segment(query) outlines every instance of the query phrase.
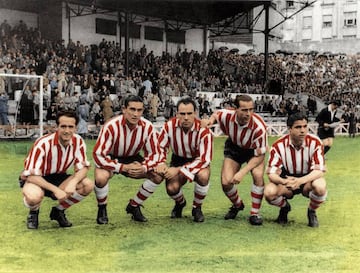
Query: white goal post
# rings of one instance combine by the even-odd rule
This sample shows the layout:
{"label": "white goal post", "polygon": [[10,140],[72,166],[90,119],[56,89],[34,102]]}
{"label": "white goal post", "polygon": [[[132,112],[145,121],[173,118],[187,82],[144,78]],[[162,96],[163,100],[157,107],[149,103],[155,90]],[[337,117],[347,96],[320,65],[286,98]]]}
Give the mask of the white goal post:
{"label": "white goal post", "polygon": [[[0,77],[3,77],[3,79],[8,78],[8,77],[29,79],[34,78],[39,79],[39,136],[42,136],[44,131],[43,118],[44,111],[43,110],[43,97],[44,93],[43,88],[43,76],[36,75],[22,74],[12,74],[0,73]],[[20,100],[17,103],[16,111],[18,111],[18,108]],[[14,127],[16,130],[16,123],[17,121],[15,117],[15,122]],[[24,87],[22,91],[23,93],[24,89]]]}

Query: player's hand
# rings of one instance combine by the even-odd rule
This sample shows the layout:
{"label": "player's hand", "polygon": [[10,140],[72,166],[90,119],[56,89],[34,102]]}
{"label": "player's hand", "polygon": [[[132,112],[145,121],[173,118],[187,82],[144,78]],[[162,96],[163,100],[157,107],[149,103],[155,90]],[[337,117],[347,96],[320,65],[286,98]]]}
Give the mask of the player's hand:
{"label": "player's hand", "polygon": [[57,199],[61,201],[62,200],[66,199],[67,195],[67,193],[59,188],[57,190],[53,192],[53,193]]}
{"label": "player's hand", "polygon": [[64,190],[66,193],[66,194],[71,195],[76,191],[76,184],[70,182],[69,184],[68,182],[68,186],[67,184]]}
{"label": "player's hand", "polygon": [[144,166],[140,163],[138,162],[134,162],[130,164],[129,169],[127,173],[128,173],[129,177],[135,178],[139,178],[144,177],[145,173],[146,175],[146,170]]}
{"label": "player's hand", "polygon": [[167,165],[163,163],[164,164],[161,164],[157,165],[154,169],[155,172],[162,176],[164,176],[168,169],[168,166]]}
{"label": "player's hand", "polygon": [[169,168],[168,168],[164,175],[165,178],[169,180],[170,179],[174,178],[177,174],[178,175],[180,168],[175,167],[171,167]]}
{"label": "player's hand", "polygon": [[211,126],[210,121],[210,119],[208,119],[204,118],[206,119],[201,119],[201,127],[204,128],[209,128]]}
{"label": "player's hand", "polygon": [[235,184],[239,184],[243,179],[246,174],[245,170],[244,172],[243,169],[240,169],[234,176],[232,180],[232,183]]}
{"label": "player's hand", "polygon": [[293,190],[295,190],[299,188],[301,184],[299,178],[289,176],[289,177],[286,178],[286,185],[285,185],[288,189]]}

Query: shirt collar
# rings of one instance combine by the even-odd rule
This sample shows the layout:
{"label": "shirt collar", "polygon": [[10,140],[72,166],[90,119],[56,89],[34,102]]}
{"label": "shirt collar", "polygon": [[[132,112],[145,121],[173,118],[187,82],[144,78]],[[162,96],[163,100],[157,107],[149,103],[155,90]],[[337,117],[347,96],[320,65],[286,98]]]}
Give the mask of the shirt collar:
{"label": "shirt collar", "polygon": [[[59,145],[63,147],[66,147],[62,145],[59,139],[59,134],[57,130],[54,134],[55,134],[54,137],[54,145]],[[68,146],[72,146],[73,144],[74,136],[73,136],[70,141]]]}
{"label": "shirt collar", "polygon": [[[300,150],[298,149],[294,146],[294,145],[291,140],[290,136],[289,134],[288,142],[288,146],[289,146],[295,149],[296,150]],[[300,149],[304,149],[306,146],[306,138],[307,140],[306,136],[300,147]]]}
{"label": "shirt collar", "polygon": [[[196,119],[195,119],[193,124],[189,131],[189,132],[192,131],[199,130],[200,126],[200,121]],[[181,128],[179,119],[176,118],[175,127],[177,128]]]}
{"label": "shirt collar", "polygon": [[231,121],[235,122],[240,128],[250,128],[250,124],[251,124],[253,118],[251,117],[249,121],[249,122],[244,125],[240,125],[238,122],[236,112],[236,111],[235,109],[233,116],[231,117]]}

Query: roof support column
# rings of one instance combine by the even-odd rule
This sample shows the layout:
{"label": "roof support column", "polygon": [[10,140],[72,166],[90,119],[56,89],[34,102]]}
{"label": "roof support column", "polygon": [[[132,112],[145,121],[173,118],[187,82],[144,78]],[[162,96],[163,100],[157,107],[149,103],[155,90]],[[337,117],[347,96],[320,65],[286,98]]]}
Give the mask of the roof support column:
{"label": "roof support column", "polygon": [[265,5],[264,3],[265,11],[265,20],[264,41],[265,39],[264,44],[265,46],[264,51],[265,55],[264,62],[264,75],[263,90],[265,86],[266,88],[265,92],[267,93],[269,91],[267,90],[268,84],[268,64],[269,46],[269,31],[270,33],[269,26],[269,9],[270,5],[271,4],[267,3]]}
{"label": "roof support column", "polygon": [[128,76],[129,74],[129,12],[126,11],[125,14],[125,76]]}
{"label": "roof support column", "polygon": [[208,26],[206,25],[204,25],[203,30],[203,50],[204,54],[207,54],[208,48]]}

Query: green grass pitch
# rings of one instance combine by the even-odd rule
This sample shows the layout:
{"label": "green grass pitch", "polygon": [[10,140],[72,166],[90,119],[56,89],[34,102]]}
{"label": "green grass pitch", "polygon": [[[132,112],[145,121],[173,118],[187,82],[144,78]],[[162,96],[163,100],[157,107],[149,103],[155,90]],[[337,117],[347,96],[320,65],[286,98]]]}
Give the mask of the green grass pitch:
{"label": "green grass pitch", "polygon": [[[182,219],[170,219],[169,214],[174,204],[166,195],[163,183],[153,196],[144,203],[143,213],[150,220],[146,223],[133,222],[125,212],[126,203],[136,192],[142,181],[129,179],[122,176],[116,176],[111,180],[108,209],[110,224],[102,226],[96,224],[97,205],[93,193],[82,202],[68,210],[67,216],[73,223],[73,227],[64,229],[58,227],[56,222],[49,220],[49,212],[55,201],[45,199],[40,210],[40,225],[38,230],[27,230],[26,223],[27,209],[23,206],[21,193],[18,187],[18,176],[31,142],[0,142],[0,211],[0,273],[43,273],[158,272],[222,272],[226,273],[239,272],[289,272],[354,273],[359,272],[360,256],[360,178],[360,138],[351,139],[344,137],[335,137],[334,146],[327,155],[327,167],[328,199],[318,211],[320,228],[308,228],[306,214],[308,199],[298,196],[291,200],[292,210],[289,214],[290,223],[285,226],[280,226],[272,221],[277,217],[278,209],[269,205],[264,200],[261,211],[264,221],[263,226],[257,227],[251,226],[247,221],[250,208],[250,175],[239,186],[239,192],[245,203],[245,210],[234,220],[225,221],[223,217],[230,205],[220,187],[220,175],[224,137],[215,138],[214,158],[212,162],[211,185],[203,206],[205,223],[193,223],[191,215],[191,204],[193,196],[193,184],[188,184],[183,188],[189,205],[185,207]],[[95,141],[87,141],[89,158]],[[93,178],[93,168],[89,174]]]}

